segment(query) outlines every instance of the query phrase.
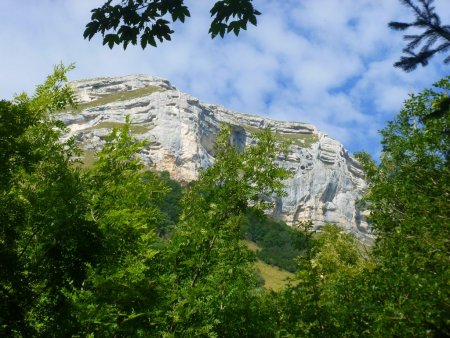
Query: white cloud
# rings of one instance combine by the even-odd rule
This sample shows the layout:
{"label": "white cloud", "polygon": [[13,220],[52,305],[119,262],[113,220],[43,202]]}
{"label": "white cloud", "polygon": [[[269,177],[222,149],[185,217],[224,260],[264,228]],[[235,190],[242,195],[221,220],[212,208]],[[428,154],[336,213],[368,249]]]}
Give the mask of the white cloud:
{"label": "white cloud", "polygon": [[[426,87],[448,72],[448,66],[441,66],[442,58],[435,58],[429,66],[408,74],[391,66],[400,57],[403,46],[402,33],[390,31],[386,24],[392,20],[411,20],[411,13],[396,0],[319,0],[287,0],[283,1],[255,0],[255,5],[263,14],[258,19],[258,27],[251,26],[237,38],[233,36],[211,40],[207,34],[210,20],[209,10],[213,2],[205,0],[188,0],[192,16],[184,25],[176,24],[173,42],[166,42],[156,49],[149,48],[144,51],[131,45],[126,51],[119,47],[109,50],[97,36],[90,42],[83,39],[84,26],[89,20],[91,9],[102,4],[102,0],[31,1],[1,0],[0,5],[0,41],[3,47],[0,56],[0,96],[6,98],[23,89],[30,91],[49,74],[53,64],[76,62],[77,68],[70,77],[76,79],[89,77],[141,73],[165,77],[180,89],[192,94],[207,102],[222,104],[236,111],[256,113],[275,118],[310,122],[341,141],[352,150],[365,148],[375,154],[379,151],[377,130],[398,111],[408,92]],[[450,21],[450,3],[445,0],[436,0],[436,6],[444,22]]]}

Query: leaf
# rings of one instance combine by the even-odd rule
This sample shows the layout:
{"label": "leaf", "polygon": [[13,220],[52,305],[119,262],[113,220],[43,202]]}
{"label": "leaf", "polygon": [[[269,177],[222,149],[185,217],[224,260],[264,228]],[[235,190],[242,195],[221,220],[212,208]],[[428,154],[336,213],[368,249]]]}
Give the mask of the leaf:
{"label": "leaf", "polygon": [[106,34],[103,40],[103,45],[108,44],[108,46],[111,50],[112,49],[114,45],[116,40],[118,39],[118,35],[114,34]]}
{"label": "leaf", "polygon": [[147,45],[148,41],[146,37],[144,36],[142,36],[140,41],[141,43],[142,50],[143,49],[145,49]]}
{"label": "leaf", "polygon": [[94,35],[98,32],[99,26],[100,25],[98,21],[92,21],[86,25],[86,28],[83,34],[84,39],[88,38],[90,41]]}

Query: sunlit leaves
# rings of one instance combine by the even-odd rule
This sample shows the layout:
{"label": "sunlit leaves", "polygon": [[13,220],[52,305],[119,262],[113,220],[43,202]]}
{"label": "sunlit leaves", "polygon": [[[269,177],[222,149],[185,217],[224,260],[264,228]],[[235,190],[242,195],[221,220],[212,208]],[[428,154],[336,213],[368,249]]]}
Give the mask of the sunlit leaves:
{"label": "sunlit leaves", "polygon": [[64,336],[72,329],[67,298],[60,291],[69,286],[80,286],[86,274],[85,263],[95,260],[96,231],[91,222],[85,219],[86,202],[83,198],[83,191],[86,187],[82,174],[73,165],[72,157],[79,152],[72,139],[61,143],[60,139],[65,125],[56,121],[51,114],[73,102],[73,92],[66,82],[66,72],[72,68],[59,65],[43,84],[37,87],[36,92],[31,98],[24,94],[17,96],[13,102],[1,102],[1,117],[2,131],[0,138],[2,149],[2,165],[0,193],[0,263],[2,272],[0,280],[0,292],[2,300],[2,322],[0,328],[0,335],[11,336],[13,332],[29,335],[44,335],[57,331]]}
{"label": "sunlit leaves", "polygon": [[448,206],[450,194],[450,171],[449,160],[450,138],[450,111],[447,103],[450,86],[448,77],[435,84],[435,88],[425,90],[418,94],[411,95],[398,115],[382,132],[383,152],[379,166],[366,156],[360,157],[365,168],[370,187],[366,200],[371,213],[370,218],[371,223],[378,236],[374,252],[377,263],[368,277],[373,287],[368,293],[369,299],[376,299],[377,305],[373,310],[374,330],[380,334],[391,336],[399,335],[418,336],[449,335],[446,315],[450,297],[447,286],[450,262],[443,253],[448,251],[450,215]]}
{"label": "sunlit leaves", "polygon": [[156,241],[156,228],[162,217],[158,205],[161,198],[168,190],[155,173],[143,171],[143,165],[136,153],[147,142],[139,142],[130,135],[130,122],[128,117],[125,124],[120,130],[115,128],[107,138],[108,142],[98,154],[98,160],[89,171],[89,189],[85,192],[89,203],[89,211],[87,215],[98,227],[102,244],[98,247],[99,257],[96,265],[89,266],[88,275],[83,290],[74,290],[74,300],[78,310],[76,314],[85,334],[97,333],[114,335],[118,333],[135,332],[144,324],[151,308],[152,302],[150,298],[152,294],[151,279],[149,275],[152,260],[158,252],[154,245]]}
{"label": "sunlit leaves", "polygon": [[251,209],[263,210],[271,204],[267,200],[270,194],[282,194],[282,180],[288,176],[287,171],[279,167],[275,161],[278,151],[272,134],[267,130],[260,136],[256,145],[245,148],[233,141],[233,128],[225,125],[217,137],[214,164],[200,173],[199,179],[190,186],[183,198],[180,222],[175,228],[167,249],[167,267],[172,277],[172,297],[164,325],[170,334],[191,336],[205,334],[212,336],[251,336],[265,331],[263,326],[258,326],[256,321],[259,303],[261,299],[257,292],[258,280],[252,265],[255,257],[241,241],[240,225],[246,212]]}

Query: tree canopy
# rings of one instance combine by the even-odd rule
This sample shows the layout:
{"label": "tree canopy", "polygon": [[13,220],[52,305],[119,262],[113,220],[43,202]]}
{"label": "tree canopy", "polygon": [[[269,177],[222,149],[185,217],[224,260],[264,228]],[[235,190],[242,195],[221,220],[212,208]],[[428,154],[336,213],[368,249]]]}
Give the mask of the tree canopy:
{"label": "tree canopy", "polygon": [[[249,210],[269,208],[268,195],[282,193],[282,181],[289,174],[275,162],[279,147],[269,130],[262,133],[257,144],[242,151],[232,143],[232,129],[226,126],[217,138],[216,163],[201,173],[199,180],[184,191],[180,211],[169,207],[170,215],[164,215],[164,198],[168,193],[168,187],[157,173],[145,169],[136,153],[146,142],[139,142],[130,135],[130,120],[121,128],[112,131],[94,164],[87,168],[79,165],[81,152],[73,138],[63,141],[59,138],[67,131],[54,113],[74,104],[74,94],[67,82],[66,73],[70,68],[59,66],[31,98],[24,94],[11,101],[0,101],[0,143],[1,147],[0,198],[0,336],[159,336],[188,335],[255,336],[263,326],[264,319],[259,310],[263,295],[253,263],[255,257],[241,241],[240,221]],[[166,224],[169,217],[177,222],[167,237],[157,236],[162,224]]]}
{"label": "tree canopy", "polygon": [[274,302],[279,310],[280,329],[284,336],[301,337],[445,337],[449,336],[450,291],[448,285],[450,262],[448,257],[450,221],[449,205],[450,189],[450,172],[448,151],[450,147],[450,109],[446,106],[445,111],[437,116],[432,114],[448,99],[450,88],[450,76],[437,83],[433,89],[428,89],[416,95],[411,95],[398,115],[382,132],[383,153],[379,165],[366,154],[358,154],[364,166],[369,187],[365,201],[370,213],[370,221],[377,237],[372,249],[365,250],[351,236],[332,226],[326,225],[319,234],[309,233],[310,241],[303,254],[298,259],[297,283],[275,296]]}
{"label": "tree canopy", "polygon": [[[450,293],[448,287],[450,264],[448,255],[450,215],[448,205],[450,194],[450,111],[449,107],[450,77],[444,78],[433,87],[410,97],[398,115],[382,132],[383,153],[378,164],[366,154],[359,154],[369,186],[364,202],[370,211],[370,221],[377,236],[372,248],[366,248],[353,237],[334,225],[325,225],[318,234],[312,231],[307,221],[286,248],[297,255],[295,276],[287,287],[276,293],[265,290],[254,264],[257,255],[248,249],[244,238],[263,239],[267,246],[288,242],[266,229],[277,223],[264,220],[264,211],[271,207],[270,195],[283,195],[283,181],[290,173],[275,161],[283,149],[269,130],[263,130],[249,147],[239,147],[235,142],[233,126],[224,126],[216,138],[215,163],[201,171],[198,180],[170,195],[168,178],[144,167],[137,152],[144,144],[130,135],[130,119],[119,129],[113,129],[93,166],[80,166],[81,151],[73,138],[61,139],[67,129],[54,113],[74,103],[74,94],[67,82],[66,73],[71,67],[58,66],[31,98],[23,93],[11,101],[0,101],[0,304],[0,335],[10,337],[98,336],[151,337],[201,336],[210,337],[449,337]],[[165,209],[169,200],[180,205]]]}
{"label": "tree canopy", "polygon": [[450,198],[450,170],[448,153],[450,148],[450,110],[448,105],[441,106],[443,102],[448,102],[450,90],[450,76],[436,83],[433,89],[427,89],[416,95],[411,95],[398,115],[382,132],[383,152],[379,166],[365,155],[359,156],[365,168],[370,188],[366,200],[371,211],[370,219],[374,230],[378,237],[373,254],[376,260],[376,265],[369,275],[373,292],[369,292],[369,302],[375,302],[377,310],[373,312],[374,327],[379,333],[384,332],[389,336],[397,336],[400,332],[408,336],[449,336],[448,321],[450,293],[447,284],[450,271],[450,264],[448,255],[450,214],[448,206]]}

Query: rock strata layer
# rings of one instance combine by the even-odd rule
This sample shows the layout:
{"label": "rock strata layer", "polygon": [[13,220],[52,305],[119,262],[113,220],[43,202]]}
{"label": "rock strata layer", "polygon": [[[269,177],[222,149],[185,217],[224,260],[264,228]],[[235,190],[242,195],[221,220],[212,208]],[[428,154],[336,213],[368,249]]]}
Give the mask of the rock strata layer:
{"label": "rock strata layer", "polygon": [[71,82],[77,91],[80,105],[78,111],[62,113],[59,118],[65,122],[70,130],[67,137],[75,136],[85,150],[86,162],[102,147],[111,128],[123,124],[127,115],[131,116],[132,124],[131,131],[137,138],[150,140],[149,144],[140,154],[147,165],[156,169],[169,171],[173,179],[186,182],[196,179],[200,169],[208,166],[214,161],[213,146],[216,135],[222,123],[233,125],[233,135],[236,145],[243,147],[254,142],[253,133],[267,127],[277,131],[277,139],[291,143],[287,156],[279,155],[279,163],[294,175],[286,181],[286,197],[275,199],[274,217],[281,218],[294,227],[299,220],[312,220],[317,229],[327,223],[333,223],[356,235],[359,239],[367,239],[371,237],[369,228],[362,212],[357,208],[357,203],[366,187],[362,170],[358,162],[352,158],[340,143],[321,132],[314,125],[297,122],[277,121],[263,117],[232,112],[221,106],[201,102],[196,98],[179,91],[167,81],[156,77],[139,75],[111,78],[99,78]]}

